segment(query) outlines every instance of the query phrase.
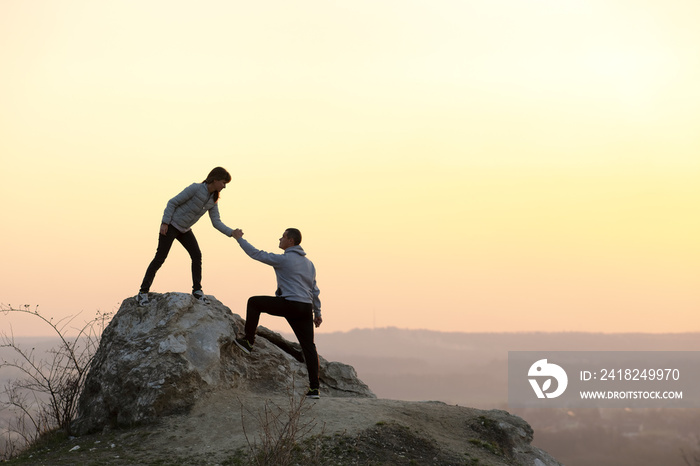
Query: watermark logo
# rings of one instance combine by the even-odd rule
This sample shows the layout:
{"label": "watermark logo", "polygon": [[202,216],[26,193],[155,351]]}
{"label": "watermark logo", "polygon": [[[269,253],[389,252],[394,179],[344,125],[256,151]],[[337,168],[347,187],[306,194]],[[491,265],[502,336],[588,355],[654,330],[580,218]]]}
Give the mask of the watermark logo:
{"label": "watermark logo", "polygon": [[579,408],[700,408],[700,351],[508,351],[508,391],[509,407],[514,408],[570,409]]}
{"label": "watermark logo", "polygon": [[[567,387],[568,383],[568,378],[566,373],[563,368],[558,365],[547,362],[547,359],[542,359],[535,362],[530,368],[528,372],[528,377],[536,377],[528,379],[538,398],[555,398],[563,394]],[[554,391],[549,391],[552,387],[552,379],[555,379],[557,383]],[[543,379],[541,386],[538,379]]]}

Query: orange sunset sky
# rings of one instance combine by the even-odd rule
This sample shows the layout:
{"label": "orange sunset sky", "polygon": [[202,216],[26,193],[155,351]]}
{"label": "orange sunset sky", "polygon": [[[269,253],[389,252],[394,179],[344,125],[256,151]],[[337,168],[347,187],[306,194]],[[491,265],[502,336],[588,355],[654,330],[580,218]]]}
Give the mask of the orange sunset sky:
{"label": "orange sunset sky", "polygon": [[[321,332],[390,326],[464,332],[539,331],[646,332],[700,331],[700,4],[697,0],[463,0],[171,1],[3,0],[0,4],[0,196],[2,203],[0,303],[16,307],[28,304],[53,317],[115,311],[122,300],[134,296],[155,250],[161,216],[168,200],[220,164],[234,175],[219,203],[222,219],[260,249],[275,252],[282,230],[293,225],[304,233],[303,247],[317,266],[324,320]],[[275,292],[273,269],[248,258],[233,240],[215,230],[206,216],[193,227],[204,256],[204,289],[242,316],[248,296]],[[150,290],[190,292],[189,256],[177,243]],[[43,332],[36,323],[0,314],[0,329],[24,336]],[[288,332],[284,320],[264,316],[261,325]]]}

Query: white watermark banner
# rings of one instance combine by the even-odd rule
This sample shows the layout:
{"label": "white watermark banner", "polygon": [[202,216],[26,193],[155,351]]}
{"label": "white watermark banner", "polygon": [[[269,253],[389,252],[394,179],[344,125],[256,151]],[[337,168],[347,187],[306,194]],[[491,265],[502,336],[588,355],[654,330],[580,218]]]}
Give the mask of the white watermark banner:
{"label": "white watermark banner", "polygon": [[677,408],[700,407],[700,352],[656,351],[509,351],[508,356],[508,400],[510,408]]}

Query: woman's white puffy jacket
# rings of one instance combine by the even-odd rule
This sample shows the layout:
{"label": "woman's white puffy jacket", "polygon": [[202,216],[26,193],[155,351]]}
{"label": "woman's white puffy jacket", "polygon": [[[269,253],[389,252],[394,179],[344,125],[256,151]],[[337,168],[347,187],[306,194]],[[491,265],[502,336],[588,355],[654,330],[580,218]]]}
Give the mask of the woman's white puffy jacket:
{"label": "woman's white puffy jacket", "polygon": [[162,223],[173,225],[179,230],[183,232],[189,231],[194,224],[208,211],[212,223],[215,228],[227,236],[232,236],[233,229],[225,225],[220,219],[218,207],[211,193],[209,193],[206,183],[193,183],[176,196],[169,200],[164,212]]}

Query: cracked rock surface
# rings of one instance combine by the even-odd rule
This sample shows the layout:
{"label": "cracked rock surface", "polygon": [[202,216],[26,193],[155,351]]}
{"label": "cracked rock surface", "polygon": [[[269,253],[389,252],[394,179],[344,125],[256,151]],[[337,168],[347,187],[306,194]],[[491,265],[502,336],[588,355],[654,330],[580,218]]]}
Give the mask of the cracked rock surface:
{"label": "cracked rock surface", "polygon": [[[232,341],[243,332],[244,320],[215,298],[209,295],[211,303],[206,305],[192,298],[190,294],[173,292],[162,294],[151,293],[149,305],[139,307],[134,297],[126,299],[104,332],[89,373],[79,403],[77,432],[82,434],[110,427],[119,427],[151,422],[165,415],[187,412],[201,396],[214,389],[231,388],[257,392],[285,392],[290,389],[302,393],[308,388],[308,377],[300,346],[263,327],[259,327],[255,347],[250,355],[243,353]],[[321,389],[325,397],[374,397],[372,391],[358,377],[353,367],[337,362],[329,362],[319,355]]]}

